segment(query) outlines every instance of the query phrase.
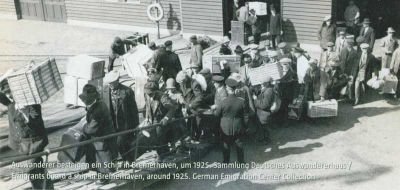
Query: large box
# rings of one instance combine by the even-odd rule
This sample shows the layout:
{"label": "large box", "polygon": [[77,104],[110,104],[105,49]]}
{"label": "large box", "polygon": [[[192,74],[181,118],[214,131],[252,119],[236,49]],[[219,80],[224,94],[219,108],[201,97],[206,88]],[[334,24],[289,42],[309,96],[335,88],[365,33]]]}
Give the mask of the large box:
{"label": "large box", "polygon": [[105,73],[104,74],[104,69],[105,61],[101,59],[86,55],[81,54],[83,55],[78,55],[70,58],[67,64],[66,65],[66,71],[67,75],[73,76],[85,79],[95,79],[104,77]]}
{"label": "large box", "polygon": [[396,94],[397,89],[398,81],[397,77],[393,75],[389,75],[385,77],[384,78],[383,80],[384,82],[382,86],[382,93],[392,94]]}
{"label": "large box", "polygon": [[87,79],[82,79],[77,77],[71,76],[66,75],[64,79],[64,103],[71,104],[76,106],[80,106],[84,107],[86,105],[79,99],[79,95],[83,92],[83,87],[87,84],[91,84],[96,87],[97,91],[98,91],[100,96],[102,97],[103,89],[103,78],[89,80]]}
{"label": "large box", "polygon": [[282,78],[283,74],[283,69],[281,64],[279,63],[267,63],[269,64],[265,64],[259,67],[247,69],[250,77],[250,81],[252,85],[256,85],[261,84],[266,80],[267,76],[269,76],[273,78],[273,80],[278,80]]}
{"label": "large box", "polygon": [[40,104],[48,99],[62,88],[63,88],[63,83],[56,62],[54,58],[49,58],[44,61],[37,64],[32,61],[30,66],[19,70],[9,75],[7,78],[12,95],[17,107],[22,107],[27,105]]}
{"label": "large box", "polygon": [[128,75],[132,78],[138,77],[142,77],[147,78],[147,71],[144,65],[148,63],[148,62],[153,56],[154,52],[151,50],[146,46],[142,44],[138,44],[134,50],[125,54],[123,57],[123,63],[124,67],[127,71]]}
{"label": "large box", "polygon": [[220,74],[221,72],[220,61],[224,60],[228,61],[227,62],[226,68],[227,66],[229,68],[231,72],[239,72],[240,64],[241,60],[240,56],[236,55],[211,55],[210,58],[211,58],[211,62],[208,62],[204,63],[203,61],[203,68],[208,68],[214,74]]}
{"label": "large box", "polygon": [[267,15],[267,3],[261,2],[249,2],[249,10],[253,9],[255,10],[255,14],[258,16],[259,16]]}
{"label": "large box", "polygon": [[338,114],[338,102],[334,99],[330,99],[332,100],[316,101],[308,101],[308,105],[307,114],[310,118],[332,117],[336,117]]}

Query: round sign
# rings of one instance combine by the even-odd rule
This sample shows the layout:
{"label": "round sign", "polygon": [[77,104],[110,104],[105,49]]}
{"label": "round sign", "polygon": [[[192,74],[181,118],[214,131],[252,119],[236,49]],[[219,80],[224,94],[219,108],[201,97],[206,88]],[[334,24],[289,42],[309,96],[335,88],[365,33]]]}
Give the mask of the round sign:
{"label": "round sign", "polygon": [[[147,14],[150,20],[155,21],[159,21],[163,18],[164,14],[164,12],[160,4],[159,3],[155,3],[150,5],[147,7]],[[156,14],[157,15],[152,15],[153,9]]]}

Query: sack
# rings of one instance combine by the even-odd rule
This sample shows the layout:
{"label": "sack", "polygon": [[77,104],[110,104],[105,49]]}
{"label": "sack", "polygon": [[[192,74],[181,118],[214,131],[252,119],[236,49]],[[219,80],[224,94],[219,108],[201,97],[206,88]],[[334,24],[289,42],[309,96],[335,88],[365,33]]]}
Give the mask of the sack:
{"label": "sack", "polygon": [[279,94],[275,89],[274,92],[274,100],[272,105],[270,109],[271,113],[275,113],[279,111],[281,106],[281,99]]}
{"label": "sack", "polygon": [[376,90],[380,89],[381,88],[383,84],[383,80],[377,78],[379,77],[375,76],[374,77],[367,81],[367,85]]}

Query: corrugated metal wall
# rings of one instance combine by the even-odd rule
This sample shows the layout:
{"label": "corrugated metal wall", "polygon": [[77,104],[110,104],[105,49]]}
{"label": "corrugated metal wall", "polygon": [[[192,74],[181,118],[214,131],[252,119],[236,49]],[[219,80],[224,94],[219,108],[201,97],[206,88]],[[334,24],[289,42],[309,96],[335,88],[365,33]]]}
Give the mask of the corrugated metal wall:
{"label": "corrugated metal wall", "polygon": [[284,22],[285,40],[288,41],[297,41],[303,43],[316,44],[320,42],[318,42],[317,33],[319,29],[322,24],[323,18],[327,15],[331,15],[332,11],[332,0],[282,0],[282,13]]}
{"label": "corrugated metal wall", "polygon": [[14,0],[0,0],[0,14],[9,15],[16,15],[16,11],[15,7]]}
{"label": "corrugated metal wall", "polygon": [[[140,3],[112,2],[107,2],[100,0],[66,0],[67,15],[68,19],[74,20],[85,21],[114,24],[128,25],[132,26],[147,27],[155,28],[155,23],[147,18],[146,8],[153,2],[150,0],[140,0]],[[162,0],[161,3],[164,10],[164,17],[160,23],[160,27],[164,29],[175,29],[181,25],[181,21],[180,0]]]}
{"label": "corrugated metal wall", "polygon": [[183,26],[183,33],[195,33],[213,35],[219,36],[223,36],[223,19],[222,0],[181,0],[182,4]]}

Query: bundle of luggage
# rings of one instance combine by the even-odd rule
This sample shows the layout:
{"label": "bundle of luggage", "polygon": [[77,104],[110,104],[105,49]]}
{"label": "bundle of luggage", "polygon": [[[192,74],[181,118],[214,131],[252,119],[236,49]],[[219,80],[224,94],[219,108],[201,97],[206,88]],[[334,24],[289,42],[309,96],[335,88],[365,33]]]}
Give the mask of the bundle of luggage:
{"label": "bundle of luggage", "polygon": [[385,68],[380,71],[378,76],[375,76],[371,78],[371,79],[367,81],[367,85],[376,90],[380,90],[382,94],[395,94],[397,89],[398,79],[395,75],[391,74],[389,69]]}
{"label": "bundle of luggage", "polygon": [[56,62],[54,58],[48,58],[38,63],[31,61],[29,65],[10,74],[7,77],[8,84],[14,100],[17,107],[21,107],[29,105],[40,104],[47,100],[62,88],[63,88],[62,80]]}
{"label": "bundle of luggage", "polygon": [[[97,88],[98,92],[102,92],[103,86],[104,69],[105,61],[97,58],[86,55],[78,55],[69,59],[69,60],[66,66],[66,72],[67,74],[64,79],[64,103],[70,104],[76,106],[85,106],[83,102],[78,97],[81,92],[82,94],[83,87],[87,84],[92,84]],[[102,95],[102,93],[99,94]]]}
{"label": "bundle of luggage", "polygon": [[307,110],[307,116],[311,118],[337,117],[338,113],[338,103],[337,101],[333,99],[329,100],[311,101],[305,101],[304,96],[299,96],[298,98],[294,99],[292,103],[288,106],[289,110],[288,111],[288,117],[289,119],[300,120],[304,115],[303,111]]}

